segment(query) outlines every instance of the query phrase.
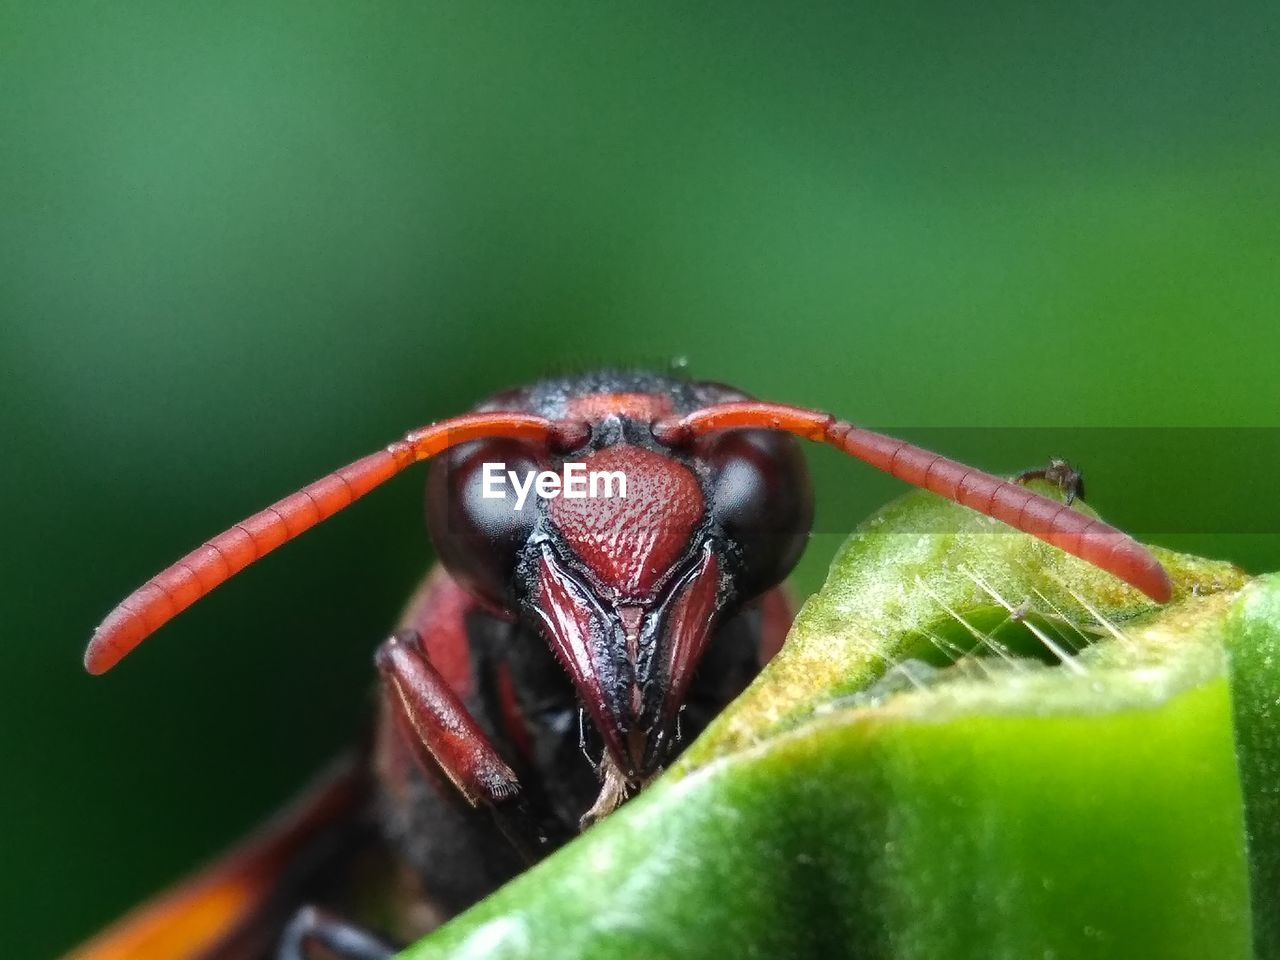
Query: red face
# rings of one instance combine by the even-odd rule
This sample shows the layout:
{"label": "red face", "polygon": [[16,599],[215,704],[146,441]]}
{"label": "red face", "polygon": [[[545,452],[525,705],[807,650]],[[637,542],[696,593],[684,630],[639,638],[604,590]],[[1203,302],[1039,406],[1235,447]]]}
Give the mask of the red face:
{"label": "red face", "polygon": [[[806,542],[812,515],[811,494],[803,458],[791,437],[764,431],[724,432],[678,454],[655,443],[650,430],[652,420],[667,413],[662,398],[581,397],[574,412],[593,422],[593,437],[583,448],[560,457],[515,441],[482,441],[457,450],[429,482],[427,506],[432,539],[450,572],[497,611],[519,619],[543,637],[572,681],[581,705],[599,734],[613,768],[628,783],[637,784],[660,768],[673,751],[677,720],[690,680],[717,625],[738,607],[781,581],[792,568]],[[499,462],[522,478],[535,471],[562,471],[565,463],[582,464],[586,475],[625,477],[625,496],[616,481],[607,497],[602,479],[594,496],[542,498],[531,492],[520,510],[512,486],[504,500],[484,497],[485,464]]]}

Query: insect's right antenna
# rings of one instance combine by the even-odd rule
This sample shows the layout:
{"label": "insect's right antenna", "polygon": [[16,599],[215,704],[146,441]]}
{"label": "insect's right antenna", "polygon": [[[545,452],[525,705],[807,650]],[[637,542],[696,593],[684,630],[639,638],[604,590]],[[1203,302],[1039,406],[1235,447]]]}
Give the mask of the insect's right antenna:
{"label": "insect's right antenna", "polygon": [[335,471],[221,533],[147,581],[125,599],[106,617],[90,639],[83,662],[90,674],[101,674],[113,666],[160,626],[256,560],[338,512],[412,464],[430,458],[458,444],[482,438],[499,437],[534,441],[557,450],[573,449],[587,441],[591,428],[582,421],[554,420],[518,412],[485,412],[454,417],[408,433],[404,439]]}

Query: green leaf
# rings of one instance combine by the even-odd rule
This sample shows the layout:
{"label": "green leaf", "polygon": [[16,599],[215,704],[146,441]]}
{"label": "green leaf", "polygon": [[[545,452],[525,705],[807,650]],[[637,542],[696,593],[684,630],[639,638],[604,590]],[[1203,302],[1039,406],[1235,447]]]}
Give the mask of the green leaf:
{"label": "green leaf", "polygon": [[666,776],[587,834],[403,954],[408,957],[698,958],[712,956],[949,960],[1271,957],[1280,938],[1272,892],[1280,888],[1280,739],[1271,720],[1280,700],[1280,578],[1251,582],[1232,566],[1171,553],[1161,554],[1175,584],[1175,602],[1160,608],[1114,579],[1025,535],[919,492],[887,506],[851,537],[835,560],[826,586],[804,606],[783,652]]}
{"label": "green leaf", "polygon": [[1226,633],[1240,775],[1246,801],[1246,815],[1252,874],[1255,937],[1258,958],[1280,957],[1280,808],[1280,575],[1272,574],[1247,587],[1228,613]]}

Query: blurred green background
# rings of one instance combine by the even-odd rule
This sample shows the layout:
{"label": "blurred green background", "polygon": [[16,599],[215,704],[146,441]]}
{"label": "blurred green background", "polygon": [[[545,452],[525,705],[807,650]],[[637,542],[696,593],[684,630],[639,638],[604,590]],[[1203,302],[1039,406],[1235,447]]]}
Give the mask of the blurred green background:
{"label": "blurred green background", "polygon": [[[1280,569],[1275,517],[1274,475],[1255,458],[1278,434],[1135,431],[1133,449],[1086,430],[1068,451],[1017,427],[1280,427],[1276,366],[1280,285],[1280,18],[1274,5],[838,4],[116,4],[0,4],[0,419],[5,453],[0,602],[6,652],[0,672],[0,903],[5,957],[50,957],[217,850],[272,809],[351,734],[369,709],[372,651],[431,556],[420,523],[420,477],[402,478],[219,591],[104,679],[82,674],[79,654],[94,624],[128,590],[207,536],[314,477],[493,390],[559,369],[688,358],[692,374],[730,381],[761,396],[824,407],[1008,472],[1062,453],[1084,464],[1093,504],[1132,530],[1261,569]],[[893,481],[817,451],[821,528],[796,583],[812,590],[843,529],[899,490]],[[1216,528],[1173,523],[1211,501],[1238,511]],[[1200,436],[1193,453],[1168,438]]]}

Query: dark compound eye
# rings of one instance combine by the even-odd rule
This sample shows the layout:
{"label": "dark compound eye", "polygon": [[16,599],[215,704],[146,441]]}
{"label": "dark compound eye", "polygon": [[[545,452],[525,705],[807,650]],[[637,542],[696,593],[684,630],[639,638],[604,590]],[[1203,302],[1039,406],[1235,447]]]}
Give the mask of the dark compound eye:
{"label": "dark compound eye", "polygon": [[[510,608],[513,577],[520,551],[531,535],[539,517],[539,498],[530,494],[517,510],[517,495],[506,471],[514,471],[526,484],[528,474],[544,469],[542,448],[515,440],[493,439],[461,445],[432,464],[427,479],[425,508],[428,530],[441,562],[459,582],[480,597],[501,608]],[[485,497],[486,481],[490,492],[501,492],[501,498]]]}
{"label": "dark compound eye", "polygon": [[813,519],[812,491],[806,463],[797,442],[788,435],[772,431],[744,430],[715,435],[700,443],[697,454],[712,470],[711,514],[739,550],[740,564],[735,577],[742,601],[748,600],[781,582],[796,564],[807,542]]}

